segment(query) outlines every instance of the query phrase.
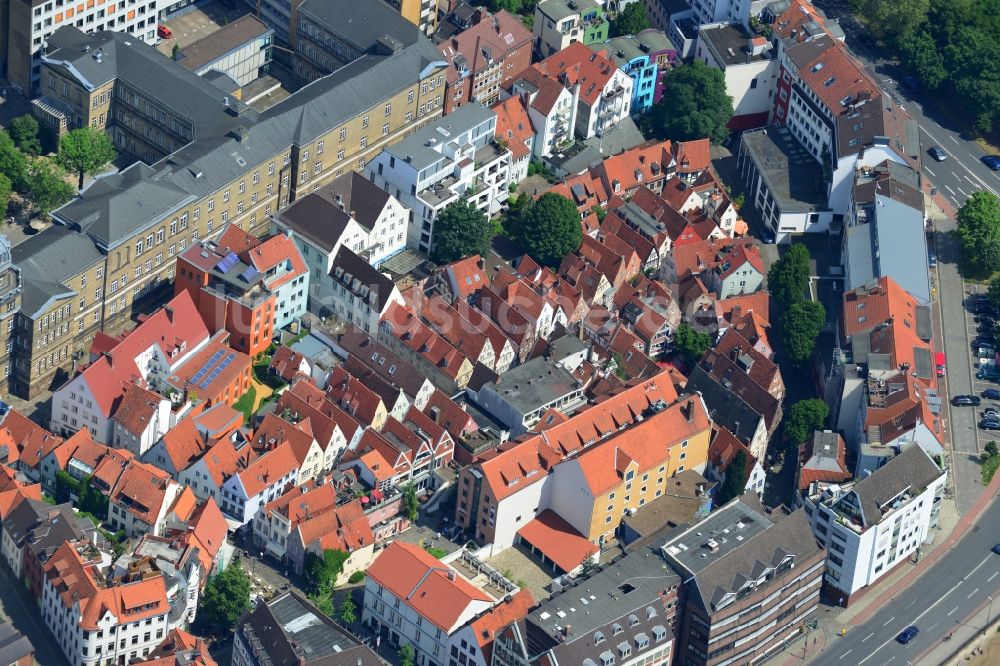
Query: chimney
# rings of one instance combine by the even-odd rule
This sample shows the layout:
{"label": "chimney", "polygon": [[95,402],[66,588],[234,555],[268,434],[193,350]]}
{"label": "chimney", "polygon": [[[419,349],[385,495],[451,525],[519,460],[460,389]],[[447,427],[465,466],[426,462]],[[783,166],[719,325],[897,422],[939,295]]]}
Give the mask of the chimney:
{"label": "chimney", "polygon": [[172,306],[168,305],[164,305],[163,308],[168,321],[173,324],[173,320],[174,312]]}
{"label": "chimney", "polygon": [[694,403],[693,399],[688,401],[684,407],[682,407],[682,412],[688,422],[693,422]]}
{"label": "chimney", "polygon": [[454,582],[456,579],[456,575],[454,571],[449,569],[448,574],[448,580]]}

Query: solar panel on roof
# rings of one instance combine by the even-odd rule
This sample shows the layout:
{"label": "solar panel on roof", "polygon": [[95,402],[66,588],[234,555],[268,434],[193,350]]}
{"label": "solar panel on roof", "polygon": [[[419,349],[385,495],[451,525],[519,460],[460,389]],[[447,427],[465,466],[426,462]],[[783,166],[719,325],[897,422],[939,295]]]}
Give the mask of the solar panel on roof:
{"label": "solar panel on roof", "polygon": [[224,273],[229,271],[239,260],[236,254],[230,251],[222,260],[220,260],[216,266],[216,270]]}
{"label": "solar panel on roof", "polygon": [[242,271],[239,277],[243,280],[248,282],[258,274],[258,272],[256,268],[252,266],[248,266],[243,272]]}

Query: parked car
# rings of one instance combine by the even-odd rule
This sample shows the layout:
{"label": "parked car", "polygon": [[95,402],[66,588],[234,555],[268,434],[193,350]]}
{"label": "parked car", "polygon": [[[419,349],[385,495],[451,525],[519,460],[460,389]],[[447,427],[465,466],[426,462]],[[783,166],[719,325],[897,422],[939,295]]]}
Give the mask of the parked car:
{"label": "parked car", "polygon": [[1000,555],[1000,543],[998,543],[992,548],[992,552],[996,554]]}
{"label": "parked car", "polygon": [[173,35],[171,29],[163,25],[158,25],[157,30],[157,34],[159,38],[167,40],[172,39]]}
{"label": "parked car", "polygon": [[983,419],[979,423],[979,428],[985,430],[996,431],[1000,430],[1000,420]]}
{"label": "parked car", "polygon": [[989,407],[983,410],[983,418],[987,420],[996,420],[1000,421],[1000,409]]}
{"label": "parked car", "polygon": [[936,255],[933,249],[928,249],[928,267],[932,269],[936,268],[937,262]]}
{"label": "parked car", "polygon": [[912,625],[905,628],[896,638],[897,641],[902,644],[907,644],[915,638],[919,632],[919,627]]}
{"label": "parked car", "polygon": [[981,394],[982,398],[994,400],[1000,400],[1000,390],[991,388],[983,390]]}
{"label": "parked car", "polygon": [[928,152],[932,158],[939,162],[947,160],[948,156],[942,147],[935,145],[928,150]]}
{"label": "parked car", "polygon": [[942,377],[945,376],[947,368],[946,367],[946,357],[944,352],[937,352],[935,357],[936,367],[936,372],[938,377]]}
{"label": "parked car", "polygon": [[773,232],[767,227],[762,225],[761,228],[761,239],[767,244],[773,244],[776,240]]}
{"label": "parked car", "polygon": [[971,395],[957,395],[952,398],[952,406],[973,406],[977,407],[981,405],[981,400],[979,397]]}
{"label": "parked car", "polygon": [[981,158],[982,163],[992,170],[996,171],[1000,170],[1000,156],[994,155],[986,155]]}

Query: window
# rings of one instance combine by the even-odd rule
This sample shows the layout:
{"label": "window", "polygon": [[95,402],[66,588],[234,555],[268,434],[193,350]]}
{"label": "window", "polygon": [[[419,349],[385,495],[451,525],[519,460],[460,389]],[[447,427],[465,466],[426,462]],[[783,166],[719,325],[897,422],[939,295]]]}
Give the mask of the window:
{"label": "window", "polygon": [[365,115],[367,116],[363,116],[362,123],[362,128],[367,128],[369,125],[369,116]]}
{"label": "window", "polygon": [[388,117],[391,113],[391,103],[386,103],[384,111],[384,115]]}

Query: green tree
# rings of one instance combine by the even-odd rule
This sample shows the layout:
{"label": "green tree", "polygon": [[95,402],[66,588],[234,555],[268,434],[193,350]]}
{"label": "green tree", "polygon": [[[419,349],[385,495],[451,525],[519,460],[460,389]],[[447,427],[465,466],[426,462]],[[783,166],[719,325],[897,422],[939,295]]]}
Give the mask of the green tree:
{"label": "green tree", "polygon": [[1000,450],[996,441],[989,441],[984,447],[984,455],[989,456],[996,456],[1000,455]]}
{"label": "green tree", "polygon": [[58,159],[65,169],[78,173],[78,189],[82,189],[85,174],[96,174],[117,157],[116,151],[109,135],[96,128],[85,127],[72,130],[61,138],[59,144]]}
{"label": "green tree", "polygon": [[350,625],[357,620],[356,605],[351,596],[348,594],[343,601],[340,606],[338,615],[341,622],[346,625]]}
{"label": "green tree", "polygon": [[79,483],[78,490],[78,508],[90,514],[103,521],[107,518],[109,503],[109,499],[91,484],[91,477],[87,476],[82,479]]}
{"label": "green tree", "polygon": [[912,31],[927,18],[930,6],[930,0],[851,0],[850,5],[868,20],[869,28],[879,36],[891,43],[898,43],[899,39]]}
{"label": "green tree", "polygon": [[11,120],[9,127],[10,136],[19,150],[30,155],[38,155],[42,150],[39,135],[39,125],[36,119],[32,116],[27,114],[15,118]]}
{"label": "green tree", "polygon": [[400,666],[414,666],[414,649],[410,643],[404,643],[397,649],[397,654]]}
{"label": "green tree", "polygon": [[434,224],[434,243],[430,258],[436,263],[443,264],[477,254],[485,257],[489,249],[491,228],[488,217],[466,198],[462,198],[446,206],[436,218]]}
{"label": "green tree", "polygon": [[311,590],[316,591],[329,591],[333,589],[337,579],[343,570],[343,564],[350,555],[342,550],[325,549],[321,557],[312,552],[306,554],[304,565],[304,572],[305,578]]}
{"label": "green tree", "polygon": [[9,204],[12,191],[12,184],[9,178],[0,172],[0,218],[5,218],[7,214]]}
{"label": "green tree", "polygon": [[696,364],[711,346],[711,338],[709,334],[697,331],[685,323],[681,323],[677,328],[674,335],[674,348],[681,353],[686,367],[691,368]]}
{"label": "green tree", "polygon": [[43,215],[47,215],[54,209],[69,201],[74,193],[73,187],[64,180],[64,174],[61,169],[51,162],[44,160],[36,160],[31,166],[27,178],[27,193],[36,211]]}
{"label": "green tree", "polygon": [[579,213],[572,201],[560,195],[550,192],[543,195],[533,202],[513,224],[514,229],[508,229],[526,251],[543,265],[554,267],[558,266],[564,256],[577,250],[582,242],[582,229]]}
{"label": "green tree", "polygon": [[783,420],[784,432],[784,439],[789,446],[796,448],[806,442],[814,431],[823,429],[828,413],[828,407],[825,401],[815,398],[801,400],[794,403],[785,415]]}
{"label": "green tree", "polygon": [[737,451],[729,463],[726,468],[724,481],[719,490],[716,500],[716,506],[721,506],[727,503],[734,498],[741,496],[745,492],[748,475],[746,470],[747,462],[747,456],[742,449]]}
{"label": "green tree", "polygon": [[174,43],[172,49],[172,60],[176,61],[180,60],[181,49],[178,43]]}
{"label": "green tree", "polygon": [[332,617],[334,612],[334,606],[332,593],[332,589],[326,588],[308,593],[308,598],[325,616]]}
{"label": "green tree", "polygon": [[804,299],[809,280],[810,270],[810,253],[804,244],[795,243],[786,251],[784,256],[773,264],[768,273],[768,289],[775,300],[785,308]]}
{"label": "green tree", "polygon": [[825,309],[819,301],[802,301],[793,304],[785,310],[781,317],[781,329],[785,352],[792,363],[799,366],[805,365],[811,357],[817,339],[825,321]]}
{"label": "green tree", "polygon": [[402,507],[404,515],[413,523],[417,520],[419,508],[419,503],[416,492],[416,487],[411,483],[406,485],[403,489]]}
{"label": "green tree", "polygon": [[27,186],[28,163],[24,155],[16,146],[8,132],[0,129],[0,173],[9,179],[14,190],[18,192],[24,192]]}
{"label": "green tree", "polygon": [[732,100],[727,93],[725,81],[722,72],[699,61],[673,68],[666,76],[664,84],[669,92],[650,110],[643,123],[648,131],[660,138],[681,141],[708,138],[715,144],[723,143],[729,134],[727,124],[734,114]]}
{"label": "green tree", "polygon": [[609,36],[614,37],[628,35],[636,35],[640,32],[651,27],[651,23],[649,19],[647,11],[643,3],[639,2],[632,2],[611,21],[609,27]]}
{"label": "green tree", "polygon": [[229,566],[222,572],[210,580],[201,596],[198,607],[197,622],[203,630],[214,630],[221,634],[225,634],[231,631],[240,617],[250,609],[250,592],[251,586],[249,577],[238,562]]}
{"label": "green tree", "polygon": [[1000,202],[996,195],[984,190],[973,193],[960,208],[957,215],[958,231],[962,255],[962,267],[967,277],[978,278],[987,277],[1000,270]]}

